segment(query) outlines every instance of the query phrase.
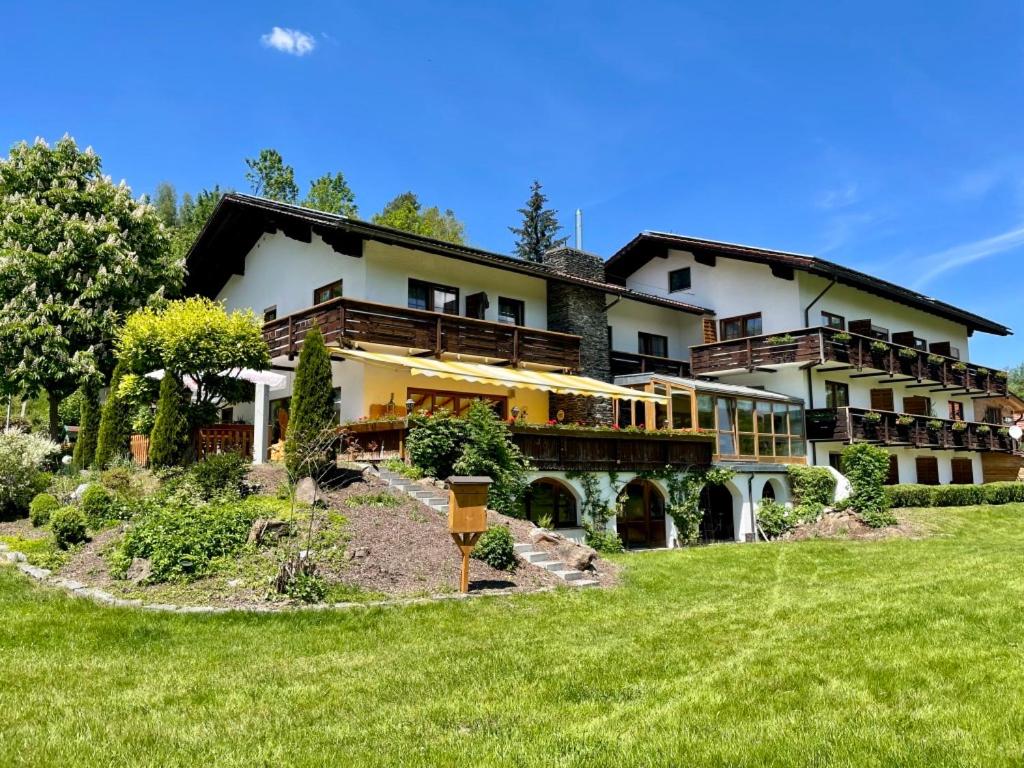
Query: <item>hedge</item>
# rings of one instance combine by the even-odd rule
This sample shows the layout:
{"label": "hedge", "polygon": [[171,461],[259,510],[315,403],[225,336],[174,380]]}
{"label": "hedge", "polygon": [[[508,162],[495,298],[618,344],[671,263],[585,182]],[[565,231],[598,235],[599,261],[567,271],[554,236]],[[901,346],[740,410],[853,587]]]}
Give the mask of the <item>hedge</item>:
{"label": "hedge", "polygon": [[885,491],[891,507],[945,507],[1024,502],[1024,483],[1011,481],[973,485],[942,485],[936,486],[909,484],[887,486]]}

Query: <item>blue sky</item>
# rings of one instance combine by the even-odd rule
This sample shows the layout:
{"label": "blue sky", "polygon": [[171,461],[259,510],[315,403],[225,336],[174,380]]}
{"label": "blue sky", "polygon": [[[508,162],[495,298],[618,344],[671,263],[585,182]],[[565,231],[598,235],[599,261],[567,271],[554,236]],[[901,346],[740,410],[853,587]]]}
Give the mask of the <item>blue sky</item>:
{"label": "blue sky", "polygon": [[[325,171],[344,171],[367,218],[396,193],[412,188],[424,203],[450,207],[464,220],[472,244],[506,253],[512,246],[508,231],[534,177],[539,178],[568,225],[577,206],[585,211],[584,247],[607,256],[641,229],[658,229],[819,255],[921,290],[1024,331],[1024,309],[1019,301],[1024,232],[1024,6],[1018,3],[616,3],[444,2],[420,3],[206,3],[22,3],[5,8],[0,62],[5,78],[0,144],[71,134],[103,155],[106,172],[142,193],[165,179],[192,193],[213,184],[245,190],[243,158],[275,146],[294,167],[301,185]],[[979,335],[972,342],[972,357],[985,364],[1006,365],[1024,359],[1021,342]]]}

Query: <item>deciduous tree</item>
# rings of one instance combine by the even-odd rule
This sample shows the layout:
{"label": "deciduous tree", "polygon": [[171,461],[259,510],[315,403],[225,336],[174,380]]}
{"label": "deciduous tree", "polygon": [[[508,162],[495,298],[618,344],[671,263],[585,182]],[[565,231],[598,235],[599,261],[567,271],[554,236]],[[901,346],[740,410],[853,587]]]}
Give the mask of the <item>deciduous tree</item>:
{"label": "deciduous tree", "polygon": [[282,202],[295,203],[298,197],[298,188],[294,179],[294,168],[283,163],[283,158],[277,150],[270,148],[260,150],[258,157],[244,160],[249,169],[245,176],[254,194]]}
{"label": "deciduous tree", "polygon": [[330,213],[340,214],[349,217],[357,217],[358,211],[354,194],[348,185],[342,173],[334,175],[327,173],[312,182],[307,196],[303,203],[307,207]]}
{"label": "deciduous tree", "polygon": [[373,223],[457,244],[466,244],[465,225],[459,221],[451,209],[447,209],[442,213],[436,206],[423,210],[417,196],[412,191],[401,193],[385,205],[383,209],[372,217]]}

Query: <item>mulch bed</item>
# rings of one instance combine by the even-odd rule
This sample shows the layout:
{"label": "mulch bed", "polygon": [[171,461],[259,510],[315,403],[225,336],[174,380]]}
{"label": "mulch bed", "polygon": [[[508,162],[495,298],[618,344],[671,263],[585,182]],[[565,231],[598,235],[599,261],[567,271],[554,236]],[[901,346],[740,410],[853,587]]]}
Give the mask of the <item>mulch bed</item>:
{"label": "mulch bed", "polygon": [[897,510],[897,525],[881,528],[873,528],[866,525],[855,515],[849,512],[830,512],[825,514],[816,522],[799,526],[783,538],[789,540],[802,540],[828,538],[835,539],[866,540],[879,540],[896,538],[923,539],[932,533],[919,521],[909,519]]}

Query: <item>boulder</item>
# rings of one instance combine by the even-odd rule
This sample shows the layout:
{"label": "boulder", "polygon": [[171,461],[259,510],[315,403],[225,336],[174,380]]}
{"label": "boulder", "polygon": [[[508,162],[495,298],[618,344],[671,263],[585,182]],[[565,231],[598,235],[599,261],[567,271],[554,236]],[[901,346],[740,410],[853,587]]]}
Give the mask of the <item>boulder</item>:
{"label": "boulder", "polygon": [[534,544],[543,543],[559,544],[565,539],[561,535],[542,528],[536,528],[530,531],[529,536],[530,543]]}
{"label": "boulder", "polygon": [[80,500],[85,491],[89,487],[89,483],[80,483],[71,494],[71,500]]}
{"label": "boulder", "polygon": [[126,578],[136,584],[141,583],[147,579],[151,575],[152,567],[149,559],[139,558],[134,558],[126,573]]}
{"label": "boulder", "polygon": [[292,534],[292,523],[289,521],[258,518],[253,523],[250,529],[247,540],[247,544],[254,545],[258,545],[269,539],[278,540]]}
{"label": "boulder", "polygon": [[580,571],[593,570],[593,563],[599,554],[593,548],[567,540],[557,547],[557,552],[558,556],[569,568]]}
{"label": "boulder", "polygon": [[308,504],[313,504],[315,500],[322,500],[322,494],[320,489],[315,480],[310,477],[305,477],[300,480],[296,486],[295,491],[295,497],[297,502]]}

